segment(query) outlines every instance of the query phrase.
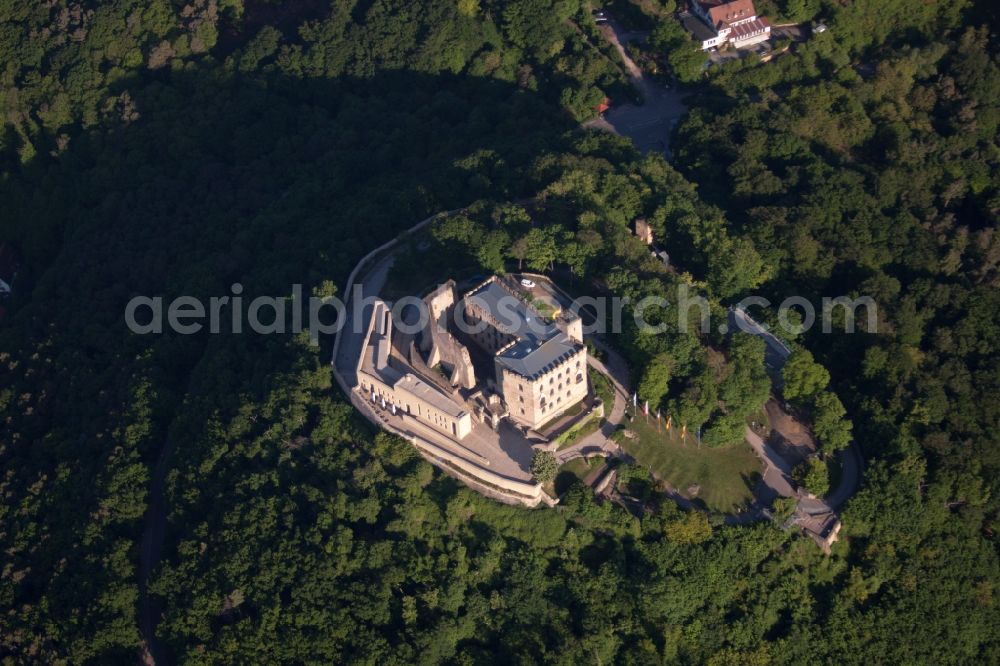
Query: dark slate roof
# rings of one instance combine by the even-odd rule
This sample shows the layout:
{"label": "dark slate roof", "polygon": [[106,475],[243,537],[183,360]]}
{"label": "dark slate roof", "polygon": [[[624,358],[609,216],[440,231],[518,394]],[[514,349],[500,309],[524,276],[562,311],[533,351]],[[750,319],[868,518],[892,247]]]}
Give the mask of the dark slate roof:
{"label": "dark slate roof", "polygon": [[569,338],[554,325],[548,322],[505,287],[495,280],[491,280],[469,294],[488,309],[493,316],[501,323],[506,331],[518,338],[516,342],[499,352],[496,357],[497,362],[518,375],[532,378],[553,367],[576,353],[582,346]]}
{"label": "dark slate roof", "polygon": [[564,361],[580,350],[582,346],[568,338],[564,333],[557,332],[554,336],[538,344],[537,340],[522,339],[497,355],[497,362],[517,374],[529,378],[534,378]]}
{"label": "dark slate roof", "polygon": [[703,42],[716,37],[717,33],[708,26],[699,18],[690,13],[686,13],[681,16],[682,23],[687,30],[692,33],[697,40]]}
{"label": "dark slate roof", "polygon": [[532,310],[519,298],[495,280],[491,280],[469,294],[478,304],[483,306],[502,324],[505,331],[521,339],[535,338],[539,343],[555,334],[558,329]]}

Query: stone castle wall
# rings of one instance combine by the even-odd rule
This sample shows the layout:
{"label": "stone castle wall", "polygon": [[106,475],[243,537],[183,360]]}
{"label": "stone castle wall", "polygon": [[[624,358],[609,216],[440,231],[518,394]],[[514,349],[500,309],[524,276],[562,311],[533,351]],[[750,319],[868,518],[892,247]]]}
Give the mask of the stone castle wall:
{"label": "stone castle wall", "polygon": [[453,311],[455,303],[455,281],[449,280],[423,299],[428,309],[428,321],[420,337],[420,348],[427,356],[427,365],[433,368],[440,364],[446,367],[450,373],[449,381],[453,385],[472,390],[476,385],[476,377],[468,349],[455,338],[447,329],[447,320]]}

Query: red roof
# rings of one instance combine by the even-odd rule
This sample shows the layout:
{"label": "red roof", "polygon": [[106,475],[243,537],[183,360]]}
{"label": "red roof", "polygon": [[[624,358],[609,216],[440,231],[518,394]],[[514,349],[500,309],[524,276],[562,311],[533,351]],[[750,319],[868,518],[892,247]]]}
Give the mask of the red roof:
{"label": "red roof", "polygon": [[730,2],[724,2],[720,0],[697,0],[708,15],[713,25],[718,26],[726,26],[733,22],[748,19],[757,14],[752,0],[734,0]]}
{"label": "red roof", "polygon": [[598,113],[603,113],[608,110],[611,106],[610,102],[611,102],[610,98],[605,96],[602,101],[595,107]]}
{"label": "red roof", "polygon": [[769,23],[766,18],[760,18],[751,22],[732,27],[731,38],[737,40],[751,36],[756,33],[760,33],[765,31],[769,28]]}

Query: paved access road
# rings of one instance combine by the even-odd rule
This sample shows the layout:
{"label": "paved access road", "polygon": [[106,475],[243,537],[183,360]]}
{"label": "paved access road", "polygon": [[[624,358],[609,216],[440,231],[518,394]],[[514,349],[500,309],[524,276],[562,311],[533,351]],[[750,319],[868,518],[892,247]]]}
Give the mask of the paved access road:
{"label": "paved access road", "polygon": [[[373,307],[370,303],[360,308],[360,317],[356,317],[354,312],[355,304],[354,294],[344,295],[347,305],[345,322],[340,332],[334,359],[337,371],[343,376],[350,386],[357,385],[356,369],[367,331],[367,323],[371,317]],[[394,261],[394,255],[390,254],[378,262],[364,277],[351,285],[352,291],[355,283],[360,285],[362,298],[376,297],[384,285]]]}
{"label": "paved access road", "polygon": [[842,467],[842,479],[840,485],[823,498],[824,502],[833,508],[839,507],[856,492],[860,484],[863,471],[863,459],[856,443],[852,441],[850,445],[839,453]]}
{"label": "paved access road", "polygon": [[[732,308],[729,313],[729,323],[732,330],[740,330],[761,337],[766,344],[765,359],[769,375],[776,386],[780,386],[782,369],[791,351],[789,347],[772,333],[739,308]],[[834,509],[841,505],[854,494],[860,485],[863,468],[863,460],[856,442],[852,442],[848,447],[841,451],[839,455],[842,467],[841,481],[838,487],[834,489],[821,500],[809,500],[823,503]],[[769,447],[758,450],[767,462],[781,470],[778,460],[784,461]],[[748,429],[747,440],[754,446],[754,442]],[[773,472],[771,480],[775,480]],[[789,470],[783,470],[787,475]]]}
{"label": "paved access road", "polygon": [[785,362],[792,351],[786,344],[749,316],[744,310],[735,307],[729,311],[729,326],[731,331],[739,330],[762,338],[766,344],[765,351],[765,364],[769,375],[775,386],[781,386],[781,371]]}
{"label": "paved access road", "polygon": [[785,497],[791,497],[795,495],[795,491],[791,481],[791,470],[787,462],[753,430],[747,427],[745,431],[746,440],[764,463],[763,483],[776,494]]}
{"label": "paved access road", "polygon": [[646,33],[628,33],[613,19],[607,24],[600,26],[602,33],[618,50],[633,86],[639,91],[644,103],[639,106],[614,99],[614,106],[600,118],[588,122],[584,126],[602,129],[631,138],[640,151],[668,153],[670,132],[686,110],[679,93],[675,87],[667,88],[643,73],[639,66],[631,59],[623,45],[630,38],[645,38]]}
{"label": "paved access road", "polygon": [[614,404],[606,407],[605,421],[600,429],[588,435],[573,445],[556,453],[556,458],[560,464],[579,457],[585,457],[603,452],[610,455],[618,455],[620,451],[619,447],[610,437],[624,417],[626,405],[626,395],[618,380],[613,377],[606,366],[588,354],[588,365],[611,378],[614,389]]}
{"label": "paved access road", "polygon": [[149,494],[149,502],[142,539],[140,543],[139,582],[139,618],[141,634],[141,645],[140,662],[147,665],[166,664],[165,651],[156,634],[160,608],[149,595],[148,587],[153,571],[160,562],[165,538],[166,524],[166,502],[164,494],[165,480],[174,446],[169,434],[165,440],[156,464],[153,469]]}

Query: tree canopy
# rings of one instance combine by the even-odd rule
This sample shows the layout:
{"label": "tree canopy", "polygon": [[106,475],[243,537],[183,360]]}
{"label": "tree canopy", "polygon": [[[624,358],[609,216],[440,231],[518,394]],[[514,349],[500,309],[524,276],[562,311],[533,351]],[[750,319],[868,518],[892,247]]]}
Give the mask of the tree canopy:
{"label": "tree canopy", "polygon": [[[573,1],[167,2],[0,2],[0,204],[0,241],[16,249],[21,265],[0,319],[0,653],[15,663],[133,663],[142,646],[140,566],[153,491],[162,487],[165,511],[162,554],[148,576],[157,634],[171,662],[486,663],[498,658],[527,663],[1000,663],[997,532],[1000,507],[1000,265],[998,145],[1000,82],[993,9],[984,3],[760,1],[788,18],[828,20],[831,29],[762,66],[750,59],[701,72],[667,159],[637,153],[628,140],[579,128],[600,96],[625,90],[624,77],[585,4]],[[525,262],[571,286],[674,303],[678,285],[705,295],[716,320],[748,288],[772,297],[871,297],[878,303],[876,326],[835,309],[830,332],[804,331],[784,386],[812,417],[822,457],[854,438],[866,458],[864,486],[844,505],[842,538],[827,557],[809,541],[770,524],[728,525],[658,498],[637,515],[575,482],[552,510],[499,505],[432,467],[406,442],[379,432],[355,412],[330,381],[330,339],[311,345],[307,335],[131,334],[121,316],[133,295],[243,296],[332,293],[363,255],[435,212],[465,209],[402,243],[393,278],[417,292],[434,273],[501,271]],[[759,339],[680,326],[670,307],[645,313],[661,331],[641,330],[629,315],[607,342],[622,350],[651,401],[715,446],[730,443],[769,391]],[[628,229],[638,215],[647,218],[680,270],[666,269]],[[670,27],[656,30],[679,75],[694,51]],[[803,481],[818,492],[827,469],[818,461]],[[617,3],[671,20],[652,3]],[[629,470],[632,486],[649,482],[639,467]]]}

